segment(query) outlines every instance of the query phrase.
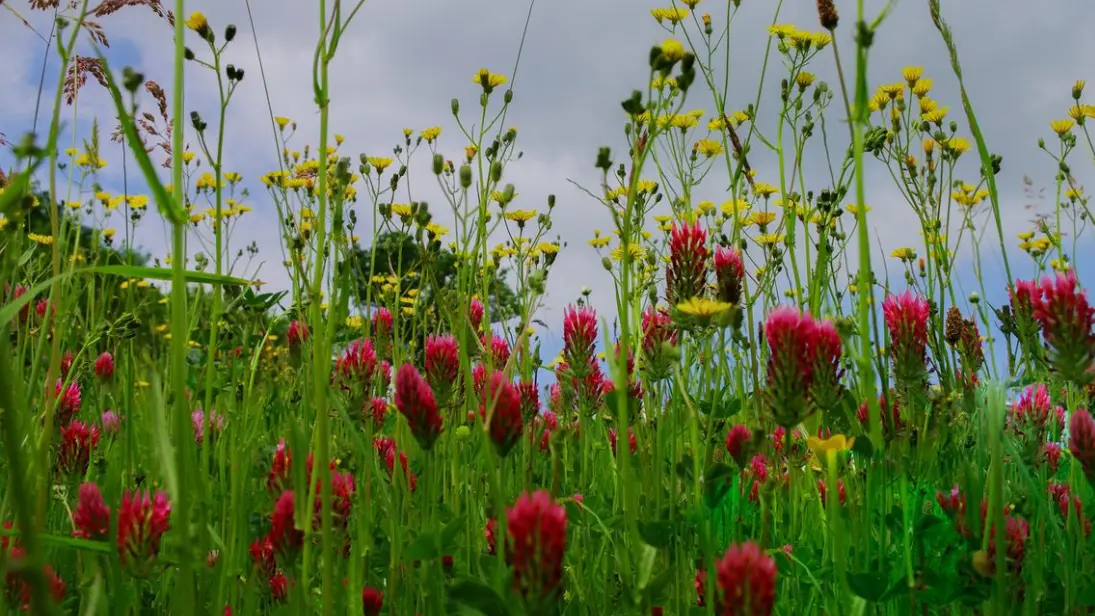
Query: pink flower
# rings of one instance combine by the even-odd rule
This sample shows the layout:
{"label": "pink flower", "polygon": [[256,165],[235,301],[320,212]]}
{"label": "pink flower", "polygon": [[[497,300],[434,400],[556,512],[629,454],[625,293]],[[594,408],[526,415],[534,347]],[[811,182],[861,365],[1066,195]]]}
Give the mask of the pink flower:
{"label": "pink flower", "polygon": [[170,528],[171,505],[165,492],[157,492],[153,498],[149,498],[148,492],[140,491],[131,494],[128,490],[124,493],[118,512],[117,538],[119,557],[123,565],[143,574],[147,572],[148,568],[155,560],[158,554],[162,537]]}
{"label": "pink flower", "polygon": [[577,369],[575,376],[582,377],[577,371],[587,366],[594,357],[594,350],[598,332],[596,312],[591,306],[569,306],[564,309],[563,332],[564,343],[563,356],[565,362],[570,366]]}
{"label": "pink flower", "polygon": [[1052,403],[1047,389],[1043,383],[1026,388],[1018,400],[1010,406],[1009,426],[1020,435],[1030,434],[1030,439],[1039,444],[1045,440],[1047,429],[1047,424],[1052,408]]}
{"label": "pink flower", "polygon": [[107,409],[102,413],[101,422],[103,432],[109,435],[114,435],[119,431],[120,427],[121,419],[114,411]]}
{"label": "pink flower", "polygon": [[491,361],[494,367],[499,368],[503,368],[508,362],[511,354],[511,350],[508,343],[505,338],[492,334],[484,334],[480,341],[483,346],[490,355]]}
{"label": "pink flower", "polygon": [[739,424],[733,426],[728,432],[726,439],[726,448],[731,457],[739,466],[744,468],[748,462],[748,458],[751,452],[752,432],[744,425]]}
{"label": "pink flower", "polygon": [[771,311],[766,319],[764,331],[770,352],[768,360],[766,396],[772,413],[778,425],[787,427],[796,425],[819,408],[829,408],[840,401],[840,369],[841,341],[832,323],[815,321],[811,316],[789,307],[780,307]]}
{"label": "pink flower", "polygon": [[335,372],[343,388],[349,390],[352,396],[356,396],[360,399],[367,399],[372,395],[378,370],[377,354],[370,339],[353,340],[336,362]]}
{"label": "pink flower", "polygon": [[91,457],[99,442],[100,434],[98,426],[90,425],[78,420],[74,420],[68,426],[61,428],[61,435],[57,465],[60,472],[67,475],[84,476],[87,472]]}
{"label": "pink flower", "polygon": [[535,382],[519,382],[517,387],[521,402],[521,413],[525,423],[531,422],[539,415],[540,409],[540,403],[538,390]]}
{"label": "pink flower", "polygon": [[753,541],[731,546],[717,565],[717,580],[719,595],[720,614],[733,615],[767,616],[772,613],[775,600],[775,590],[777,569],[774,559],[765,553]]}
{"label": "pink flower", "polygon": [[73,379],[66,387],[61,379],[58,379],[55,386],[56,405],[55,425],[64,425],[68,423],[76,413],[80,411],[82,400],[82,395],[80,386],[78,382]]}
{"label": "pink flower", "polygon": [[554,502],[548,491],[540,490],[532,494],[525,492],[517,500],[512,508],[507,509],[507,532],[509,540],[506,547],[507,561],[513,568],[514,574],[513,581],[514,589],[529,602],[553,601],[555,593],[561,583],[566,542],[567,515],[564,507]]}
{"label": "pink flower", "polygon": [[290,348],[297,348],[307,341],[310,333],[306,323],[298,320],[294,320],[290,322],[287,333],[287,343]]}
{"label": "pink flower", "polygon": [[1091,377],[1086,372],[1095,360],[1095,334],[1091,331],[1095,323],[1095,310],[1089,304],[1085,292],[1078,289],[1075,273],[1071,270],[1066,273],[1059,274],[1053,279],[1047,277],[1039,284],[1043,300],[1034,306],[1034,317],[1040,323],[1046,341],[1053,350],[1052,361],[1054,368],[1066,379],[1085,384]]}
{"label": "pink flower", "polygon": [[269,579],[269,586],[272,598],[278,603],[283,603],[287,602],[290,583],[281,570],[276,570]]}
{"label": "pink flower", "polygon": [[285,489],[288,484],[291,459],[291,453],[288,449],[283,438],[276,446],[270,470],[267,476],[267,487],[270,492],[276,492]]}
{"label": "pink flower", "polygon": [[[837,481],[839,497],[839,502],[841,506],[844,506],[846,502],[846,488],[844,483],[839,477]],[[823,505],[827,505],[826,495],[827,497],[827,486],[825,480],[819,480],[817,485],[819,494]]]}
{"label": "pink flower", "polygon": [[279,497],[275,504],[271,520],[271,529],[269,533],[269,538],[276,553],[289,556],[296,554],[303,547],[303,531],[295,528],[294,519],[294,492],[286,489]]}
{"label": "pink flower", "polygon": [[[900,412],[896,397],[891,405],[884,394],[879,397],[879,402],[881,414],[880,418],[884,437],[889,440],[896,436],[896,432],[901,430],[904,426],[900,416]],[[863,401],[857,409],[856,417],[858,421],[865,430],[869,430],[869,405],[867,401]]]}
{"label": "pink flower", "polygon": [[442,420],[430,386],[412,364],[407,363],[400,368],[396,376],[395,397],[395,404],[399,411],[406,418],[412,434],[423,448],[430,451],[442,431]]}
{"label": "pink flower", "polygon": [[673,306],[703,294],[705,290],[707,277],[706,262],[708,257],[707,234],[698,220],[692,224],[673,224],[670,233],[669,244],[670,262],[666,268],[666,289],[668,303]]}
{"label": "pink flower", "polygon": [[364,616],[379,616],[383,606],[383,593],[372,587],[365,587],[362,592],[362,599]]}
{"label": "pink flower", "polygon": [[651,380],[660,380],[669,377],[672,359],[667,351],[667,347],[677,347],[677,333],[673,326],[672,318],[667,311],[649,308],[642,314],[642,341],[641,348],[645,360],[644,371]]}
{"label": "pink flower", "polygon": [[[608,431],[608,436],[612,453],[614,457],[617,455],[617,442],[618,436],[616,428],[610,428]],[[631,454],[635,454],[637,447],[637,440],[633,428],[629,427],[628,430],[628,436],[629,450]]]}
{"label": "pink flower", "polygon": [[[199,446],[203,444],[206,424],[206,414],[201,408],[194,410],[191,416],[195,440]],[[208,425],[210,429],[210,435],[211,439],[215,439],[224,428],[226,422],[224,417],[214,410],[209,412],[208,421]]]}
{"label": "pink flower", "polygon": [[73,522],[76,528],[72,533],[74,537],[94,540],[107,537],[109,532],[111,509],[106,504],[97,485],[93,483],[82,483],[79,489],[78,504],[73,516]]}
{"label": "pink flower", "polygon": [[1020,338],[1022,339],[1037,331],[1040,326],[1035,320],[1035,312],[1041,305],[1042,292],[1035,281],[1016,280],[1012,288],[1008,290],[1011,309]]}
{"label": "pink flower", "polygon": [[108,352],[103,352],[94,363],[94,372],[99,379],[104,382],[109,381],[112,377],[115,371],[115,366],[113,356]]}
{"label": "pink flower", "polygon": [[389,438],[378,438],[374,440],[374,446],[378,454],[384,461],[389,477],[394,479],[395,475],[395,462],[398,456],[402,473],[408,484],[409,491],[413,494],[416,490],[418,479],[414,472],[408,468],[408,458],[404,452],[397,452],[396,444],[394,440]]}
{"label": "pink flower", "polygon": [[365,416],[367,420],[371,420],[375,429],[379,430],[383,427],[388,408],[388,402],[383,398],[373,398],[365,409]]}
{"label": "pink flower", "polygon": [[1095,479],[1095,421],[1086,409],[1078,409],[1072,412],[1069,425],[1069,450],[1073,457],[1081,466],[1085,474],[1090,479]]}
{"label": "pink flower", "polygon": [[477,298],[471,298],[469,305],[469,319],[473,329],[479,329],[485,314],[485,308],[481,301]]}
{"label": "pink flower", "polygon": [[486,423],[489,419],[489,434],[500,456],[505,457],[519,440],[523,430],[523,420],[520,394],[501,371],[494,371],[481,399],[480,415]]}
{"label": "pink flower", "polygon": [[726,302],[737,306],[741,300],[742,284],[745,273],[743,262],[739,251],[721,246],[717,246],[714,253],[714,266],[718,289],[717,296],[720,301]]}
{"label": "pink flower", "polygon": [[883,313],[890,337],[890,353],[896,377],[899,382],[911,385],[920,385],[926,376],[927,331],[930,309],[928,301],[907,290],[904,294],[887,296],[883,303]]}
{"label": "pink flower", "polygon": [[379,307],[373,314],[372,320],[373,336],[376,341],[378,353],[381,357],[390,357],[390,350],[394,328],[394,319],[392,314],[386,307]]}
{"label": "pink flower", "polygon": [[453,391],[459,386],[460,366],[460,357],[458,345],[456,339],[450,335],[432,335],[427,338],[425,346],[425,371],[427,380],[437,395],[439,403],[443,406],[448,402]]}

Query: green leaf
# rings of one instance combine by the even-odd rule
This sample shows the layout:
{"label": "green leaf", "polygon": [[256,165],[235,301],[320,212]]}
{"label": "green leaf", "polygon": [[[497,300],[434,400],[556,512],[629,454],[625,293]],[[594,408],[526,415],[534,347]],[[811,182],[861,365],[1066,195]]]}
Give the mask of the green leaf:
{"label": "green leaf", "polygon": [[639,554],[637,559],[638,567],[636,586],[640,591],[644,590],[650,580],[658,551],[651,546],[646,544],[641,544],[639,548]]}
{"label": "green leaf", "polygon": [[889,586],[887,573],[877,571],[875,572],[851,573],[847,574],[847,579],[850,590],[856,595],[872,603],[876,603],[882,600]]}
{"label": "green leaf", "polygon": [[428,532],[420,535],[408,545],[405,554],[408,559],[415,560],[431,560],[441,557],[441,550],[438,541],[438,535],[434,533]]}
{"label": "green leaf", "polygon": [[673,535],[673,527],[669,521],[661,520],[655,521],[640,521],[638,524],[638,531],[641,538],[648,544],[659,549],[664,549],[670,545]]}
{"label": "green leaf", "polygon": [[161,216],[176,225],[186,223],[186,213],[167,192],[154,167],[136,128],[132,115],[126,111],[124,102],[106,58],[100,50],[95,49],[103,67],[102,74],[106,78],[107,88],[113,101],[123,131],[130,146],[130,150],[136,161],[154,198]]}
{"label": "green leaf", "polygon": [[733,468],[723,463],[715,463],[708,468],[704,476],[704,494],[706,503],[709,508],[714,509],[718,507],[726,493],[729,491],[735,472]]}
{"label": "green leaf", "polygon": [[856,453],[868,459],[872,458],[874,454],[874,447],[869,435],[864,434],[856,437],[851,450]]}
{"label": "green leaf", "polygon": [[467,514],[463,514],[456,517],[445,525],[440,534],[440,545],[446,550],[455,546],[455,540],[457,536],[463,528],[467,521]]}
{"label": "green leaf", "polygon": [[507,616],[510,612],[503,597],[493,588],[481,582],[472,580],[464,580],[454,584],[448,591],[448,595],[451,600],[457,603],[487,616]]}

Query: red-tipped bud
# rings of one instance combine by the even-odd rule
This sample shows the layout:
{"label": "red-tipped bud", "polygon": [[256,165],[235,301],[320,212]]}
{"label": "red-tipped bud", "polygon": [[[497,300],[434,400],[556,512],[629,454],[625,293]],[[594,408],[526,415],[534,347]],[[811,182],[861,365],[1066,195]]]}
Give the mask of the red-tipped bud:
{"label": "red-tipped bud", "polygon": [[668,304],[675,305],[695,297],[702,296],[706,288],[707,273],[706,266],[708,255],[706,232],[697,220],[694,224],[673,225],[670,232],[669,244],[670,262],[666,268],[666,288]]}
{"label": "red-tipped bud", "polygon": [[752,432],[744,425],[739,424],[733,426],[728,432],[726,439],[726,447],[727,451],[733,460],[742,468],[746,466],[752,453]]}
{"label": "red-tipped bud", "polygon": [[575,372],[575,376],[582,376],[579,372],[585,368],[594,357],[594,349],[597,337],[597,319],[595,310],[588,306],[570,306],[564,309],[563,333],[564,343],[563,356],[565,361]]}
{"label": "red-tipped bud", "polygon": [[744,264],[740,254],[737,250],[719,246],[715,248],[714,259],[714,266],[718,290],[718,300],[736,305],[741,301],[742,285],[745,273]]}
{"label": "red-tipped bud", "polygon": [[926,376],[927,331],[930,309],[928,301],[909,292],[898,295],[890,295],[883,301],[883,313],[890,336],[890,353],[896,378],[899,382],[909,385],[920,385]]}
{"label": "red-tipped bud", "polygon": [[113,356],[108,352],[103,352],[94,363],[94,371],[96,375],[101,381],[106,382],[111,379],[115,371],[115,366]]}
{"label": "red-tipped bud", "polygon": [[519,440],[523,430],[523,421],[520,395],[517,390],[501,371],[495,371],[492,375],[481,399],[480,414],[484,421],[489,423],[489,432],[491,439],[500,455],[505,457]]}
{"label": "red-tipped bud", "polygon": [[1045,339],[1053,351],[1051,359],[1054,367],[1065,379],[1084,384],[1091,380],[1087,371],[1095,359],[1095,310],[1089,304],[1085,292],[1078,289],[1075,273],[1070,270],[1053,278],[1044,278],[1040,286],[1042,300],[1035,308],[1035,318],[1041,325]]}
{"label": "red-tipped bud", "polygon": [[423,449],[430,450],[442,432],[442,420],[432,390],[413,365],[408,363],[401,366],[396,376],[395,395],[395,404],[402,415],[406,418],[412,434]]}
{"label": "red-tipped bud", "polygon": [[97,485],[93,483],[83,483],[79,489],[78,505],[73,515],[73,522],[75,529],[72,533],[75,537],[94,540],[108,537],[111,517],[111,509],[106,504]]}

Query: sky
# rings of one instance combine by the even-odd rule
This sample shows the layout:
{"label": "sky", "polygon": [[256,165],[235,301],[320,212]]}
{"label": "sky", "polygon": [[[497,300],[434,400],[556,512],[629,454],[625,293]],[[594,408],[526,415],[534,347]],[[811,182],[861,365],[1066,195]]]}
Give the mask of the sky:
{"label": "sky", "polygon": [[[614,315],[611,278],[600,266],[600,256],[586,244],[596,228],[610,233],[612,223],[604,208],[574,185],[597,186],[597,148],[610,145],[619,158],[626,150],[620,101],[647,83],[647,51],[668,35],[648,11],[666,4],[652,0],[540,0],[533,6],[506,124],[517,126],[522,157],[507,168],[505,180],[518,188],[517,208],[543,208],[548,193],[557,195],[553,230],[567,243],[550,274],[545,307],[538,315],[553,331],[543,332],[545,349],[558,348],[563,308],[587,286],[602,317]],[[369,0],[344,37],[331,71],[331,129],[346,137],[342,152],[385,156],[401,141],[403,127],[442,126],[441,149],[456,160],[464,144],[450,112],[450,98],[459,98],[465,110],[476,106],[479,90],[470,77],[481,67],[511,76],[529,5],[511,0],[464,0],[460,2]],[[944,15],[956,35],[967,87],[990,150],[1003,155],[1003,171],[998,177],[1002,216],[1009,243],[1031,224],[1030,203],[1051,208],[1055,163],[1035,145],[1040,137],[1054,144],[1048,121],[1065,116],[1074,80],[1094,80],[1095,39],[1075,35],[1076,21],[1095,16],[1090,0],[1056,0],[1048,11],[1019,0],[967,0],[942,3]],[[239,30],[224,59],[247,72],[228,110],[226,168],[243,174],[255,211],[234,231],[233,245],[259,244],[262,277],[272,290],[286,287],[276,213],[256,178],[277,166],[277,154],[255,46],[256,36],[274,115],[291,117],[299,126],[293,144],[318,143],[318,118],[311,90],[311,63],[319,28],[318,3],[295,0],[252,0],[254,29],[243,0],[191,0],[185,11],[202,10],[219,36],[230,22]],[[46,48],[52,13],[32,10],[27,0],[0,2],[0,56],[6,59],[0,75],[0,132],[13,142],[34,127],[44,61],[45,69],[37,131],[45,134],[57,76],[56,51]],[[933,94],[964,127],[956,83],[942,42],[929,17],[927,1],[901,0],[878,31],[868,64],[870,86],[900,80],[901,67],[920,64],[935,83]],[[765,27],[775,21],[819,30],[814,2],[743,0],[730,29],[729,107],[739,110],[754,100],[768,36]],[[132,6],[101,20],[111,44],[107,54],[115,68],[130,65],[168,88],[171,82],[172,30],[146,6]],[[920,244],[915,217],[901,201],[884,166],[869,161],[867,181],[871,231],[884,248]],[[114,125],[109,99],[92,80],[81,93],[74,126],[77,140],[86,138],[94,116],[108,129]],[[185,104],[209,121],[216,115],[216,82],[208,71],[187,65]],[[847,72],[854,72],[854,2],[837,1],[842,20],[836,33]],[[157,221],[145,220],[136,241],[155,256],[165,255],[165,229]],[[430,184],[428,155],[418,158],[415,200],[427,200],[439,211],[442,197]],[[120,193],[123,182],[121,153],[117,145],[103,154],[109,164],[99,179],[106,189]],[[761,101],[762,113],[778,103],[780,65],[772,64]],[[752,161],[760,180],[776,183],[775,157],[760,152]],[[837,84],[832,55],[825,53],[809,67],[820,79]],[[825,169],[815,150],[804,177],[817,188],[824,187]],[[1071,165],[1081,183],[1091,174],[1091,155],[1078,149]],[[1004,289],[998,254],[986,256],[986,282]],[[838,98],[828,115],[838,157],[843,151]],[[729,8],[724,0],[702,0],[696,11],[710,11],[718,25]],[[713,177],[702,188],[717,203],[725,199],[726,180]],[[1031,267],[1021,254],[1012,254],[1013,273],[1029,278]],[[72,142],[73,108],[65,107],[62,145]],[[698,87],[686,107],[714,109]],[[1026,196],[1023,177],[1031,177],[1035,191],[1046,186],[1045,200]],[[975,153],[967,156],[967,178],[976,177]],[[877,14],[883,2],[868,0],[867,15]],[[141,192],[128,164],[130,192]],[[11,153],[0,151],[0,167],[11,164]],[[886,258],[891,277],[899,272],[896,262]],[[965,259],[959,268],[966,277],[972,264]],[[1074,259],[1091,255],[1087,246]]]}

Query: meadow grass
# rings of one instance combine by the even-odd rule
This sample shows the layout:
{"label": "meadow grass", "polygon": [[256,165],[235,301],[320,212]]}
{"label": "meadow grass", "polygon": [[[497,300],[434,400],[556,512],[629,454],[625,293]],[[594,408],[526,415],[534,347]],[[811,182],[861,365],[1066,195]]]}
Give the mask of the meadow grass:
{"label": "meadow grass", "polygon": [[[367,4],[318,0],[312,84],[319,135],[297,135],[294,121],[267,109],[280,154],[253,196],[240,174],[226,168],[226,119],[237,88],[265,88],[265,75],[246,75],[231,64],[238,27],[155,0],[34,1],[27,10],[55,11],[58,67],[48,133],[11,144],[15,165],[0,174],[0,328],[0,407],[4,612],[104,614],[938,614],[1082,614],[1095,612],[1087,503],[1095,493],[1095,421],[1085,409],[1095,391],[1095,318],[1074,262],[1091,214],[1072,162],[1095,154],[1086,124],[1095,114],[1078,80],[1040,147],[1056,162],[1053,208],[1016,239],[1005,236],[997,178],[1002,165],[979,126],[956,45],[937,0],[927,5],[960,91],[953,108],[932,98],[933,79],[913,64],[885,85],[868,84],[868,62],[889,14],[865,15],[863,3],[819,1],[816,28],[783,23],[776,2],[754,103],[731,109],[728,59],[739,1],[679,0],[650,14],[667,32],[644,59],[650,74],[616,109],[627,147],[599,149],[583,190],[612,216],[613,228],[581,239],[553,235],[554,195],[541,208],[526,207],[505,172],[518,157],[519,130],[506,124],[516,72],[468,71],[478,96],[471,104],[452,99],[452,126],[406,130],[390,156],[350,155],[330,121],[331,65]],[[129,5],[154,12],[174,29],[174,63],[157,80],[110,64],[105,51],[111,15]],[[587,291],[569,299],[561,324],[541,322],[548,280],[566,241],[589,241],[612,277],[611,306],[594,306]],[[867,176],[888,177],[920,225],[922,246],[872,247]],[[253,267],[259,249],[232,240],[249,217],[277,216],[288,289],[268,291]],[[61,128],[85,87],[104,87],[116,111],[64,146]],[[142,189],[103,190],[100,124],[111,126]],[[209,118],[187,109],[183,84],[191,72],[215,84],[220,104]],[[137,228],[156,219],[167,229],[171,248],[151,261],[134,245]],[[540,332],[562,330],[563,347],[556,358],[542,357]],[[430,205],[409,188],[420,175],[445,199]],[[1005,290],[983,276],[985,259],[1001,260]],[[721,202],[701,199],[700,183],[727,186]],[[1014,258],[1037,276],[1014,279]],[[823,66],[839,78],[828,84],[810,70]],[[776,89],[778,105],[761,105],[762,93]]]}

